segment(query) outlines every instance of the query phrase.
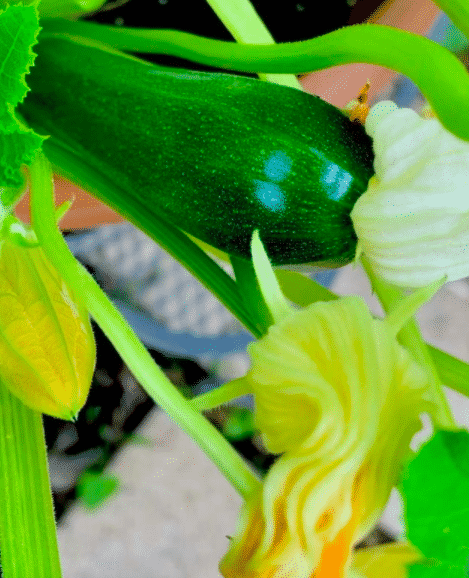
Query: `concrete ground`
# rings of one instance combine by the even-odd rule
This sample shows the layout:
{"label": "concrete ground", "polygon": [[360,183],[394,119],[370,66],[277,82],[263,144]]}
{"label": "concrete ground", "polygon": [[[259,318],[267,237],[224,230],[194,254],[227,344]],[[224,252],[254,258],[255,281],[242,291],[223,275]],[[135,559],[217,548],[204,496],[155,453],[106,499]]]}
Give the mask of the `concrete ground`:
{"label": "concrete ground", "polygon": [[[217,569],[218,561],[228,547],[228,535],[234,532],[241,499],[197,446],[159,410],[153,410],[140,429],[140,433],[152,441],[150,446],[126,446],[108,469],[121,479],[121,490],[96,511],[89,513],[79,505],[74,506],[59,529],[59,536],[64,578],[216,578],[220,576]],[[419,313],[424,337],[433,344],[465,360],[469,360],[469,286],[464,280],[445,286]],[[367,280],[362,271],[348,266],[339,272],[331,289],[339,294],[362,294],[376,314],[381,310],[371,295]],[[399,497],[396,491],[382,519],[384,526],[396,535],[402,532]],[[467,398],[450,390],[446,390],[457,420],[463,426],[469,426],[469,402]],[[415,439],[414,448],[432,434],[428,425]]]}
{"label": "concrete ground", "polygon": [[233,531],[241,499],[202,451],[160,410],[155,409],[148,416],[138,432],[152,442],[149,446],[128,446],[120,452],[108,470],[118,476],[121,482],[121,490],[96,511],[89,512],[79,505],[74,506],[59,529],[59,539],[64,578],[218,578],[217,562],[227,549],[229,541],[226,535]]}

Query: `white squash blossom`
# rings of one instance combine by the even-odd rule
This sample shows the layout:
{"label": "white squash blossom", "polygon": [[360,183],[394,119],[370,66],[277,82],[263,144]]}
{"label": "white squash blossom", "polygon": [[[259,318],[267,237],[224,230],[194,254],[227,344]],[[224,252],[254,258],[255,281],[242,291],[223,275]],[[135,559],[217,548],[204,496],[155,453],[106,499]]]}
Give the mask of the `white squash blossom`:
{"label": "white squash blossom", "polygon": [[437,118],[423,119],[412,109],[400,108],[390,101],[384,101],[371,108],[364,128],[373,141],[375,174],[370,180],[367,191],[358,199],[352,211],[351,216],[358,239],[357,251],[365,254],[376,274],[392,284],[411,288],[422,287],[446,275],[449,282],[469,276],[469,143],[458,138],[444,128]]}

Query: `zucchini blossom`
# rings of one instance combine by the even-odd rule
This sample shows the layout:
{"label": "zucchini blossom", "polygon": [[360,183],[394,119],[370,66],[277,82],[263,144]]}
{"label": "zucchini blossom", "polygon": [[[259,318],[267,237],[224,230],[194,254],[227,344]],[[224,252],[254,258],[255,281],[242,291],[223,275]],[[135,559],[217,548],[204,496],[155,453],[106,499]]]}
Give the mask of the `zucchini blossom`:
{"label": "zucchini blossom", "polygon": [[423,119],[413,110],[398,107],[390,101],[384,101],[371,108],[365,123],[365,130],[373,139],[375,175],[371,178],[367,190],[357,201],[352,211],[351,216],[358,239],[357,256],[361,251],[365,254],[376,274],[390,283],[404,287],[422,287],[446,275],[449,282],[469,275],[469,143],[458,138],[444,128],[436,118]]}
{"label": "zucchini blossom", "polygon": [[[409,446],[412,437],[421,428],[420,413],[432,410],[427,373],[396,340],[396,328],[389,322],[373,318],[361,296],[350,296],[327,302],[316,302],[301,310],[286,307],[285,303],[272,312],[275,322],[261,339],[249,346],[251,368],[242,380],[245,391],[253,392],[255,407],[255,422],[267,450],[279,456],[267,474],[259,490],[246,499],[229,550],[220,563],[220,571],[225,578],[340,578],[361,576],[353,566],[352,547],[367,535],[377,522],[389,498],[391,490],[399,481],[402,466],[412,453]],[[263,281],[253,248],[253,258],[264,295],[268,282]]]}
{"label": "zucchini blossom", "polygon": [[96,357],[95,343],[88,313],[74,297],[40,247],[22,247],[7,238],[0,242],[0,378],[4,385],[27,406],[39,412],[63,419],[73,419],[84,404],[90,388]]}

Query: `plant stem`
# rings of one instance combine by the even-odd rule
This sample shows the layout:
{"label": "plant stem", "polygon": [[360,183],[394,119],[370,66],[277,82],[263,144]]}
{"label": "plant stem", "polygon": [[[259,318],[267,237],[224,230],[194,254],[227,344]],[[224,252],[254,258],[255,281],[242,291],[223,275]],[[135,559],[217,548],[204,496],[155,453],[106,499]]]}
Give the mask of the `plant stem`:
{"label": "plant stem", "polygon": [[[207,0],[208,3],[238,43],[247,44],[276,44],[269,31],[249,0]],[[259,77],[263,80],[292,87],[293,88],[302,89],[301,85],[298,80],[294,75],[284,74],[268,74],[258,73]]]}
{"label": "plant stem", "polygon": [[[431,385],[435,402],[437,409],[433,416],[436,423],[439,427],[446,429],[459,429],[454,420],[450,407],[442,389],[442,384],[431,354],[425,342],[422,337],[416,320],[412,317],[403,327],[397,335],[398,340],[403,346],[407,348],[414,358],[427,372]],[[389,284],[375,275],[371,266],[366,257],[362,254],[361,261],[363,266],[370,280],[372,288],[378,297],[386,313],[390,313],[405,297],[403,290],[398,287]]]}
{"label": "plant stem", "polygon": [[469,365],[466,363],[458,359],[439,349],[427,344],[430,353],[433,361],[436,366],[442,382],[448,387],[468,397],[469,397]]}
{"label": "plant stem", "polygon": [[211,409],[227,403],[234,399],[253,393],[248,383],[241,378],[230,381],[213,390],[197,396],[190,401],[191,406],[199,411]]}
{"label": "plant stem", "polygon": [[61,578],[61,572],[53,507],[49,479],[46,449],[41,414],[25,406],[21,401],[11,394],[5,384],[0,381],[0,494],[1,498],[0,517],[0,531],[1,565],[4,578]]}
{"label": "plant stem", "polygon": [[118,352],[133,374],[149,395],[201,448],[242,496],[246,497],[258,487],[259,479],[230,444],[205,417],[195,410],[155,363],[147,350],[133,330],[87,271],[77,262],[56,226],[54,212],[52,175],[46,158],[40,153],[31,166],[31,210],[33,226],[45,253],[88,310]]}
{"label": "plant stem", "polygon": [[[243,72],[286,73],[300,74],[345,64],[363,62],[387,67],[406,75],[417,85],[444,126],[459,138],[469,141],[469,117],[466,113],[469,103],[469,76],[465,67],[449,50],[428,39],[412,33],[387,26],[375,24],[347,26],[327,34],[305,41],[267,45],[246,45],[215,40],[173,30],[161,30],[120,28],[85,22],[66,22],[61,19],[41,21],[45,34],[51,32],[62,32],[85,36],[107,43],[118,49],[140,52],[169,54],[204,64]],[[421,62],[431,62],[433,66],[422,66]]]}

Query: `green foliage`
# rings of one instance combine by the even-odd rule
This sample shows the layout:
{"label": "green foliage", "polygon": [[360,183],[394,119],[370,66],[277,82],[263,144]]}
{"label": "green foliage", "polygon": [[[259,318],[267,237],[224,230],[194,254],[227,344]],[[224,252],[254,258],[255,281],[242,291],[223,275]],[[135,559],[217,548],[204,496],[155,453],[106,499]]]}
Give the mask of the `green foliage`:
{"label": "green foliage", "polygon": [[412,565],[409,569],[408,578],[467,578],[468,574],[461,571],[461,568],[458,568],[449,566],[443,567],[435,562],[434,565],[426,565],[418,564]]}
{"label": "green foliage", "polygon": [[41,0],[39,6],[39,12],[42,17],[54,17],[75,18],[88,12],[99,9],[107,0]]}
{"label": "green foliage", "polygon": [[136,433],[131,433],[125,437],[125,441],[130,444],[138,446],[147,447],[152,447],[154,446],[154,442],[150,439],[140,434]]}
{"label": "green foliage", "polygon": [[[23,185],[23,178],[19,170],[22,163],[30,164],[36,150],[40,148],[43,138],[24,125],[15,115],[14,111],[18,103],[22,102],[28,90],[25,77],[34,61],[34,56],[31,47],[35,45],[39,28],[36,4],[29,6],[15,5],[7,7],[0,15],[0,149],[2,153],[0,160],[0,186],[19,187]],[[4,199],[0,197],[3,203],[7,204]]]}
{"label": "green foliage", "polygon": [[233,441],[239,441],[251,437],[255,431],[253,412],[246,408],[241,408],[234,406],[229,406],[229,413],[228,417],[224,423],[222,431],[227,438]]}
{"label": "green foliage", "polygon": [[405,504],[407,527],[407,537],[429,560],[410,568],[410,578],[467,578],[469,570],[469,433],[464,430],[460,431],[438,431],[432,439],[422,447],[416,458],[409,463],[405,472],[402,483]]}
{"label": "green foliage", "polygon": [[112,474],[100,473],[89,471],[85,471],[80,477],[77,484],[77,495],[83,504],[90,509],[94,509],[101,505],[104,501],[117,492],[120,483],[118,478]]}
{"label": "green foliage", "polygon": [[[99,26],[84,22],[67,23],[76,33],[97,30],[97,39],[108,40],[117,48],[148,51],[170,45],[181,45],[187,57],[205,58],[208,63],[232,67],[238,62],[241,70],[298,72],[352,62],[371,62],[399,70],[413,78],[427,97],[446,127],[469,141],[467,109],[468,79],[463,66],[444,49],[425,39],[386,27],[370,25],[346,28],[313,41],[281,46],[246,46],[203,39],[173,31],[137,31]],[[465,520],[469,511],[467,484],[469,480],[468,433],[462,431],[438,433],[409,466],[403,484],[406,497],[409,537],[428,559],[410,568],[410,578],[468,578],[469,547]],[[15,113],[16,106],[22,103],[28,89],[25,76],[34,60],[33,50],[38,30],[37,1],[20,3],[15,0],[10,7],[0,0],[5,9],[0,15],[0,94],[4,105],[0,109],[0,186],[18,187],[22,185],[19,166],[30,163],[43,138],[24,126]],[[155,369],[144,349],[88,278],[70,264],[65,267],[88,296],[87,307],[115,339],[126,362],[150,393],[197,441],[243,495],[250,495],[258,483],[238,456],[231,455],[229,444],[224,445],[201,417],[186,404]],[[183,255],[193,271],[199,261],[200,278],[218,280],[207,283],[257,336],[263,328],[242,298],[252,279],[241,282],[238,274],[236,283],[216,270],[211,262],[196,254],[186,239],[148,213],[147,196],[132,206],[122,193],[122,179],[111,182],[105,169],[88,166],[82,150],[72,151],[64,139],[54,146],[50,138],[48,155],[64,159],[72,176],[91,181],[108,202],[136,221],[142,229],[154,228],[165,231],[164,240],[177,257]],[[80,480],[78,492],[84,504],[93,509],[118,490],[119,481],[116,476],[87,471]],[[280,280],[292,300],[303,306],[318,299],[331,300],[337,296],[296,274],[282,271]],[[446,384],[456,386],[466,393],[468,366],[433,348],[433,357]],[[232,440],[240,440],[253,434],[252,414],[249,410],[234,408],[224,427],[224,434]],[[138,157],[148,153],[147,148],[134,140],[135,134],[128,129],[122,142],[123,160],[132,152]],[[74,0],[44,0],[40,7],[67,12],[75,6]],[[123,95],[112,91],[96,122],[106,121],[108,112]],[[440,0],[440,4],[466,11],[461,21],[468,21],[465,0]],[[91,64],[100,74],[107,69],[83,58],[76,63],[75,70],[79,77],[86,65]],[[72,90],[71,107],[81,96],[86,105],[92,91]],[[48,237],[54,254],[60,247],[52,239],[50,218],[49,229],[41,230],[41,241]],[[137,128],[144,128],[149,138],[154,127],[146,119],[144,110]],[[1,191],[1,202],[11,205],[18,196]],[[81,7],[90,9],[101,4],[101,0],[80,0]],[[7,481],[13,488],[26,475],[20,472]],[[96,130],[83,141],[84,151],[95,141]],[[14,552],[20,542],[12,535],[10,550]],[[138,174],[130,179],[130,192],[138,183]],[[37,564],[37,557],[26,552],[24,558]],[[246,166],[238,160],[236,179]],[[56,17],[51,25],[65,26],[61,19]],[[48,578],[60,572],[48,570],[42,574]],[[31,503],[41,504],[41,497],[33,496]],[[49,103],[45,104],[53,116],[58,116]],[[27,474],[37,475],[38,468],[30,468]],[[421,67],[420,62],[432,62],[432,66]],[[37,206],[48,200],[44,193]],[[13,566],[20,558],[11,556]],[[124,107],[124,121],[130,107]],[[71,120],[79,131],[83,126]],[[247,300],[254,302],[254,290]],[[52,181],[48,173],[43,182]],[[43,535],[53,535],[53,528]],[[17,514],[10,520],[21,520]],[[47,189],[44,183],[36,188]],[[45,476],[42,489],[48,484]],[[182,117],[188,112],[183,106]]]}

